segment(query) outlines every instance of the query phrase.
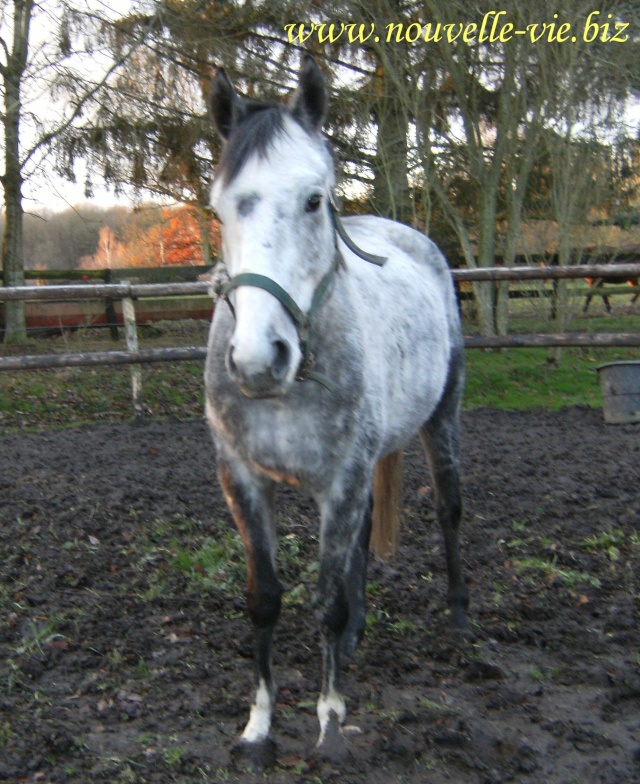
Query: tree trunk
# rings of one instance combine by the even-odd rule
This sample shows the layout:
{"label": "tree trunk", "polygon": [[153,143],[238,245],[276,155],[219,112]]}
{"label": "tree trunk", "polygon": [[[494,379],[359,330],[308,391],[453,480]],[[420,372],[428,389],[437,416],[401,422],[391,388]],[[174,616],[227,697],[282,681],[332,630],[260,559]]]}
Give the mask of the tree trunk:
{"label": "tree trunk", "polygon": [[[5,230],[2,256],[5,286],[24,286],[22,182],[22,169],[20,157],[20,123],[22,107],[21,94],[21,85],[27,62],[30,20],[34,4],[32,0],[14,0],[13,45],[1,74],[4,81],[5,103],[4,121],[5,141],[5,170],[1,179],[4,191],[5,207]],[[5,303],[5,343],[26,341],[26,322],[23,302],[13,301]]]}
{"label": "tree trunk", "polygon": [[[376,212],[382,216],[410,224],[413,218],[413,209],[408,181],[408,144],[407,140],[408,122],[406,107],[403,101],[398,99],[398,88],[384,66],[380,65],[376,71],[377,93],[374,112],[377,128],[377,137],[373,203]],[[403,80],[402,64],[398,64],[392,76],[396,80]]]}
{"label": "tree trunk", "polygon": [[[569,298],[568,281],[560,279],[554,282],[552,306],[552,331],[557,334],[565,332],[567,327]],[[560,225],[562,237],[558,254],[558,260],[559,266],[568,266],[571,262],[571,252],[567,238],[569,234],[567,226]],[[547,361],[552,364],[559,364],[562,356],[562,346],[554,346],[549,349]]]}
{"label": "tree trunk", "polygon": [[[491,178],[486,177],[483,186],[483,195],[480,201],[478,248],[479,261],[479,267],[491,267],[495,265],[496,218],[497,212],[497,190],[491,182]],[[497,320],[497,308],[498,302],[496,282],[492,281],[476,282],[474,289],[478,305],[478,315],[481,333],[484,337],[499,334]]]}
{"label": "tree trunk", "polygon": [[496,335],[495,320],[495,281],[476,281],[473,283],[474,295],[477,306],[477,317],[481,335],[487,337]]}
{"label": "tree trunk", "polygon": [[[23,237],[23,215],[20,182],[16,183],[15,187],[8,187],[6,181],[9,177],[5,175],[3,183],[5,192],[5,226],[3,252],[4,286],[24,286]],[[24,301],[9,301],[4,303],[5,321],[5,343],[14,343],[26,340],[26,323]]]}

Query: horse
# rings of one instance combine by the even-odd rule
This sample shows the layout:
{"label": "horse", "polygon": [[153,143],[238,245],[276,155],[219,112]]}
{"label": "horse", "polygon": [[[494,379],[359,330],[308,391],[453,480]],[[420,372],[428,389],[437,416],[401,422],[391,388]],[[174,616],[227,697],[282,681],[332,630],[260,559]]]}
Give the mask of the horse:
{"label": "horse", "polygon": [[[587,293],[583,309],[583,313],[587,313],[592,299],[596,294],[600,294],[603,300],[606,311],[610,316],[612,312],[609,298],[604,288],[604,284],[622,284],[627,283],[629,286],[636,287],[640,286],[640,277],[621,274],[617,274],[613,273],[596,278],[584,278],[591,290]],[[636,292],[632,297],[630,305],[634,305],[640,296],[640,292]]]}
{"label": "horse", "polygon": [[329,95],[320,67],[308,54],[302,62],[295,91],[287,103],[269,103],[240,97],[222,68],[212,78],[208,110],[224,144],[211,188],[211,206],[220,221],[225,276],[210,329],[205,370],[205,411],[216,449],[218,479],[245,548],[247,575],[247,611],[253,625],[255,685],[249,718],[235,747],[266,766],[276,758],[270,727],[277,693],[272,668],[272,637],[280,610],[283,587],[278,577],[273,493],[278,482],[297,487],[314,499],[319,510],[319,573],[314,605],[321,638],[322,672],[317,708],[319,727],[317,749],[331,757],[334,749],[347,748],[341,729],[347,715],[341,684],[341,665],[352,657],[364,632],[366,571],[370,541],[374,552],[393,547],[402,446],[419,432],[431,471],[437,517],[445,537],[450,627],[465,634],[469,597],[462,571],[458,538],[461,516],[459,418],[464,379],[463,343],[452,277],[444,257],[429,239],[407,226],[375,216],[340,217],[336,211],[334,157],[323,131]]}

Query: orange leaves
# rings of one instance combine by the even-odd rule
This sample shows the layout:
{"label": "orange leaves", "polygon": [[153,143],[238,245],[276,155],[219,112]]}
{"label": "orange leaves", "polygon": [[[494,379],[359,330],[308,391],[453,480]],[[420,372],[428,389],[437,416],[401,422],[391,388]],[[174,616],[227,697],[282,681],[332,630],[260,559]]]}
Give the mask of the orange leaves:
{"label": "orange leaves", "polygon": [[189,266],[203,263],[200,230],[197,215],[187,207],[163,211],[164,222],[161,228],[164,253],[164,264]]}
{"label": "orange leaves", "polygon": [[[210,248],[210,254],[215,255],[220,244],[219,227],[208,217],[198,213],[197,208],[185,205],[160,208],[156,206],[130,213],[117,232],[107,225],[101,229],[98,246],[93,256],[83,259],[83,268],[112,268],[167,266],[194,266],[208,263],[203,247]],[[203,237],[202,231],[207,231],[208,236]]]}

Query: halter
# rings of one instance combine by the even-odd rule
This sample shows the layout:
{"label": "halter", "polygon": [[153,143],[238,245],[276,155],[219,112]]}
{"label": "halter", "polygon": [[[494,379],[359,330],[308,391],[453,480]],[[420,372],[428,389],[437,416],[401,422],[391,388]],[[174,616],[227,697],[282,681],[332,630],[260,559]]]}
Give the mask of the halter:
{"label": "halter", "polygon": [[[314,292],[309,310],[305,313],[283,287],[267,276],[255,273],[240,273],[220,286],[218,293],[227,303],[235,319],[235,310],[228,296],[233,290],[242,286],[250,286],[263,289],[276,298],[288,313],[297,329],[302,357],[296,376],[297,381],[315,380],[330,391],[335,391],[337,387],[336,383],[324,374],[315,370],[315,356],[311,348],[311,329],[314,316],[332,287],[338,269],[346,267],[343,257],[339,249],[336,236],[335,252],[333,262],[328,272],[323,276]],[[358,247],[347,234],[340,218],[332,193],[329,199],[331,218],[335,233],[352,252],[367,262],[381,266],[387,261],[386,257],[371,254]]]}

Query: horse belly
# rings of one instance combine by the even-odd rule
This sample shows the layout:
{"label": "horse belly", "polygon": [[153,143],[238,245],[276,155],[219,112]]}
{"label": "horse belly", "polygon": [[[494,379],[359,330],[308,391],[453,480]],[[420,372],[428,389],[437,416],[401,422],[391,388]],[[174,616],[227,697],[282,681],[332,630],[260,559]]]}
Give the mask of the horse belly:
{"label": "horse belly", "polygon": [[386,392],[385,440],[385,452],[398,448],[414,435],[423,424],[430,419],[442,396],[447,378],[449,351],[443,346],[433,346],[430,351],[419,352],[415,359],[419,364],[421,358],[427,360],[424,365],[415,364],[411,361],[405,362],[388,384]]}
{"label": "horse belly", "polygon": [[394,294],[393,301],[403,304],[391,310],[380,301],[379,311],[381,316],[376,325],[377,340],[372,342],[367,363],[371,399],[375,399],[383,434],[383,451],[388,452],[405,443],[432,415],[442,396],[448,376],[452,350],[451,325],[445,297],[437,285],[429,286],[422,269],[420,276],[412,275],[410,270]]}

